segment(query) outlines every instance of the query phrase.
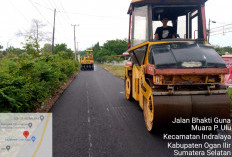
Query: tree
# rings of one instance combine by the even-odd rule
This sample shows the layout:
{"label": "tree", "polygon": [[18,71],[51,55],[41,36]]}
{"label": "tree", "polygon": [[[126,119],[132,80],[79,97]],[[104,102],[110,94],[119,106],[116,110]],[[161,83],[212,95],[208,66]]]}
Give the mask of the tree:
{"label": "tree", "polygon": [[86,55],[86,51],[80,51],[78,52],[80,56],[85,56]]}
{"label": "tree", "polygon": [[3,58],[4,54],[3,56],[3,52],[0,51],[0,59]]}
{"label": "tree", "polygon": [[48,43],[44,44],[44,46],[41,50],[41,52],[47,53],[48,52],[52,52],[52,45]]}
{"label": "tree", "polygon": [[22,54],[22,53],[25,51],[19,48],[15,48],[12,46],[9,47],[2,53],[6,55],[8,53],[12,53],[18,55]]}
{"label": "tree", "polygon": [[40,42],[45,41],[51,41],[51,33],[44,30],[44,29],[46,26],[46,24],[43,24],[41,21],[34,19],[33,18],[30,30],[25,32],[20,32],[16,35],[20,36],[24,36],[28,41],[28,39],[30,40],[34,40],[34,46],[36,49],[37,53],[39,52]]}
{"label": "tree", "polygon": [[116,39],[118,40],[110,40],[105,43],[104,42],[103,48],[107,49],[108,50],[113,54],[117,54],[117,55],[121,54],[127,50],[128,48],[127,42],[126,40],[122,40]]}
{"label": "tree", "polygon": [[125,40],[116,39],[118,40],[109,40],[101,46],[100,47],[99,42],[95,44],[95,45],[88,49],[92,49],[94,52],[94,59],[99,62],[110,62],[114,60],[119,61],[117,60],[122,60],[115,57],[115,55],[117,55],[121,54],[127,50],[128,48],[127,42],[126,38]]}
{"label": "tree", "polygon": [[66,44],[64,43],[60,43],[62,44],[56,44],[54,48],[54,53],[57,54],[59,53],[57,52],[63,52],[61,51],[67,52],[67,53],[70,59],[71,58],[73,57],[73,52],[70,48],[68,49]]}
{"label": "tree", "polygon": [[215,49],[219,55],[223,55],[227,52],[230,54],[232,54],[232,47],[230,46],[222,47],[218,46],[214,46]]}
{"label": "tree", "polygon": [[93,49],[92,50],[97,52],[101,50],[101,48],[99,44],[99,42],[98,42],[91,48],[89,49]]}
{"label": "tree", "polygon": [[35,38],[34,38],[30,36],[29,36],[27,40],[26,41],[25,45],[23,47],[28,54],[32,54],[35,55],[39,53],[38,47],[39,47],[38,43]]}
{"label": "tree", "polygon": [[[3,53],[4,52],[0,51],[0,59],[3,57]],[[4,48],[2,47],[4,46],[0,45],[0,50]]]}

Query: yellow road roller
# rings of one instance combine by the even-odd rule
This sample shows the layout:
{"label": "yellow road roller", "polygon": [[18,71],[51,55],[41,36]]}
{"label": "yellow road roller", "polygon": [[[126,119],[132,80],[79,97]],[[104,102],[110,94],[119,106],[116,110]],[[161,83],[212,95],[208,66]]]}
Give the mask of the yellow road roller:
{"label": "yellow road roller", "polygon": [[94,70],[94,61],[93,54],[93,50],[86,50],[86,54],[88,55],[85,56],[80,58],[81,66],[81,70],[84,70],[82,71],[87,70]]}
{"label": "yellow road roller", "polygon": [[205,4],[207,0],[132,0],[128,11],[129,17],[129,26],[128,49],[130,57],[125,64],[125,93],[126,99],[131,100],[133,99],[139,102],[144,114],[144,118],[147,130],[151,132],[155,125],[170,123],[175,118],[189,118],[196,117],[201,118],[208,117],[229,118],[230,110],[230,102],[226,87],[224,84],[224,75],[229,72],[224,62],[207,40],[207,35],[205,11]]}

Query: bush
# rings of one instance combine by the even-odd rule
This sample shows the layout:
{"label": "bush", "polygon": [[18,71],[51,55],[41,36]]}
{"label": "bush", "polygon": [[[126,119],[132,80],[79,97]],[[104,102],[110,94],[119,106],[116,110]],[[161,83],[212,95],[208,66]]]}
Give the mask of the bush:
{"label": "bush", "polygon": [[41,56],[36,57],[33,55],[24,54],[18,55],[9,55],[2,58],[0,64],[0,112],[29,112],[36,108],[35,104],[43,102],[43,100],[51,96],[54,89],[58,87],[71,75],[80,68],[79,62],[75,61],[69,57],[67,53],[61,52],[53,55],[46,53]]}

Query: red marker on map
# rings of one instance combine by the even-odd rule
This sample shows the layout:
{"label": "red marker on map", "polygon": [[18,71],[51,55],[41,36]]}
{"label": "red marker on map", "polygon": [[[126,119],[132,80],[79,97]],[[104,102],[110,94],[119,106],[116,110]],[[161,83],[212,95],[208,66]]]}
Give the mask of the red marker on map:
{"label": "red marker on map", "polygon": [[27,139],[28,135],[29,137],[29,132],[28,131],[24,131],[23,134],[26,139]]}

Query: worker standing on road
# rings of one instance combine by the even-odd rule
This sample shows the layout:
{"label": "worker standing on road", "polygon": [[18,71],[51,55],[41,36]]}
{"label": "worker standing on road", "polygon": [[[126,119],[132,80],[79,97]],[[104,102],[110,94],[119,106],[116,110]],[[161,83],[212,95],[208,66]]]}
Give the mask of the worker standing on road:
{"label": "worker standing on road", "polygon": [[154,40],[159,40],[164,39],[175,38],[174,31],[173,27],[167,25],[168,21],[168,18],[164,17],[163,17],[161,21],[163,25],[162,27],[159,27],[156,29],[155,36]]}

